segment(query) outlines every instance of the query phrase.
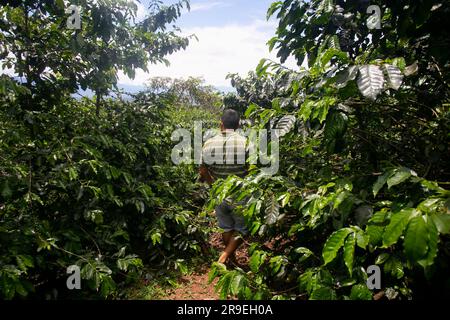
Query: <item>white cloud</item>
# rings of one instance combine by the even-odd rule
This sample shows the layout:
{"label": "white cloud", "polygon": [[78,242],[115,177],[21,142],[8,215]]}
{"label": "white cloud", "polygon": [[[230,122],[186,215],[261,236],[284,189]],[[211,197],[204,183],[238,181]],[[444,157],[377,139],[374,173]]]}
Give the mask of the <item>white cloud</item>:
{"label": "white cloud", "polygon": [[201,11],[205,11],[210,10],[214,8],[219,8],[228,7],[232,5],[229,3],[222,2],[216,1],[209,1],[207,2],[203,2],[193,3],[191,6],[191,12]]}
{"label": "white cloud", "polygon": [[137,8],[136,17],[136,21],[141,21],[144,19],[148,12],[148,10],[145,5],[141,3],[136,0],[134,0],[135,5],[136,3]]}
{"label": "white cloud", "polygon": [[[190,76],[203,77],[207,83],[217,87],[230,86],[230,81],[225,79],[228,73],[238,73],[244,76],[250,71],[255,69],[261,58],[268,58],[278,61],[275,52],[269,53],[266,43],[273,36],[276,27],[273,22],[268,22],[261,20],[254,20],[248,24],[230,24],[223,26],[196,27],[184,30],[184,34],[195,34],[200,41],[193,39],[186,50],[178,52],[168,57],[171,64],[168,68],[162,64],[149,66],[149,74],[140,70],[136,72],[136,76],[133,81],[120,73],[119,80],[120,84],[141,85],[149,78],[155,76],[164,76],[180,78],[186,78]],[[295,62],[291,59],[285,64],[289,67],[297,68]]]}

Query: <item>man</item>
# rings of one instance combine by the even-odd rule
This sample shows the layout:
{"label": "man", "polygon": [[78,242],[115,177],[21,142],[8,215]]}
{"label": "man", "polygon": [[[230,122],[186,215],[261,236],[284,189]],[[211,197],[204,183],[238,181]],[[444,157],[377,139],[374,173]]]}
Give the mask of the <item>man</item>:
{"label": "man", "polygon": [[[202,164],[200,167],[200,175],[201,181],[204,181],[211,185],[216,179],[222,178],[226,179],[230,175],[244,176],[247,172],[246,167],[246,151],[247,139],[236,131],[239,127],[240,119],[239,114],[234,110],[230,109],[226,109],[221,118],[220,128],[221,133],[205,142],[202,153]],[[222,235],[225,248],[218,260],[219,263],[225,263],[230,260],[234,260],[234,253],[243,241],[241,237],[237,236],[236,231],[244,236],[248,233],[243,216],[239,215],[234,212],[234,205],[231,199],[226,199],[219,205],[215,209],[219,227],[224,230]]]}

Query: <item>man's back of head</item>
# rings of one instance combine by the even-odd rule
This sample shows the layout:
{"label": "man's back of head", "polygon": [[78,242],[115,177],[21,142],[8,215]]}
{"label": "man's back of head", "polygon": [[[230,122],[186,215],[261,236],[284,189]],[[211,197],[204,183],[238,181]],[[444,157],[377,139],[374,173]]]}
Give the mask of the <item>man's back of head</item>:
{"label": "man's back of head", "polygon": [[240,118],[239,113],[236,111],[232,109],[225,109],[221,118],[222,126],[223,124],[223,129],[230,129],[235,130],[239,128]]}

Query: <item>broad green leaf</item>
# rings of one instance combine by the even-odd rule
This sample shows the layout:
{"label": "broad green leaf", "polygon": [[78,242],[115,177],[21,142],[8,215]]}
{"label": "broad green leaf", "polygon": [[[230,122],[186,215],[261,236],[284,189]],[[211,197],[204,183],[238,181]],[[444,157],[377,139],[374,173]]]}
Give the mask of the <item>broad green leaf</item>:
{"label": "broad green leaf", "polygon": [[251,267],[252,272],[256,273],[259,272],[259,268],[264,261],[265,261],[267,254],[262,251],[256,250],[255,251],[250,258],[249,263],[250,269]]}
{"label": "broad green leaf", "polygon": [[300,288],[302,291],[306,291],[309,295],[310,294],[318,287],[318,277],[317,273],[313,270],[311,269],[307,269],[304,273],[300,275],[298,279]]}
{"label": "broad green leaf", "polygon": [[285,193],[278,197],[277,201],[280,201],[281,203],[281,207],[285,207],[289,202],[291,194],[288,192]]}
{"label": "broad green leaf", "polygon": [[375,100],[382,90],[384,85],[384,78],[383,73],[379,66],[373,65],[364,65],[359,67],[360,74],[357,80],[357,84],[360,91],[363,96],[372,100]]}
{"label": "broad green leaf", "polygon": [[8,180],[4,180],[3,184],[2,185],[1,192],[1,196],[4,198],[8,198],[13,194],[11,189],[10,189]]}
{"label": "broad green leaf", "polygon": [[384,230],[385,227],[381,226],[373,225],[368,225],[366,228],[366,234],[368,235],[369,239],[369,243],[374,246],[376,246],[380,244],[382,242]]}
{"label": "broad green leaf", "polygon": [[232,279],[230,287],[230,290],[233,295],[237,295],[239,292],[242,280],[243,280],[243,275],[239,273],[235,273]]}
{"label": "broad green leaf", "polygon": [[[268,59],[261,59],[256,68],[256,74],[259,76],[261,76],[265,74],[269,65],[270,64],[266,64],[267,60]],[[246,116],[248,116],[247,114]]]}
{"label": "broad green leaf", "polygon": [[385,173],[377,178],[377,180],[373,186],[372,190],[374,197],[378,194],[379,190],[383,187],[392,172],[389,171]]}
{"label": "broad green leaf", "polygon": [[287,259],[283,256],[274,256],[276,257],[272,257],[269,262],[270,264],[271,270],[274,275],[278,273],[283,265],[284,264],[286,263]]}
{"label": "broad green leaf", "polygon": [[402,262],[396,257],[392,256],[384,263],[383,268],[385,273],[390,273],[390,274],[398,279],[402,278],[404,275],[403,266]]}
{"label": "broad green leaf", "polygon": [[429,181],[421,178],[420,183],[424,188],[435,191],[444,191],[444,189],[439,186],[435,181]]}
{"label": "broad green leaf", "polygon": [[399,89],[403,81],[403,77],[404,77],[400,70],[400,69],[393,65],[388,64],[384,64],[383,66],[386,73],[387,78],[387,82],[390,88],[397,90]]}
{"label": "broad green leaf", "polygon": [[410,208],[408,209],[404,209],[397,213],[393,213],[389,225],[385,229],[383,236],[383,244],[386,248],[396,243],[408,224],[410,218],[411,218],[415,211],[415,210]]}
{"label": "broad green leaf", "polygon": [[324,13],[322,12],[329,13],[333,12],[334,8],[333,4],[333,0],[320,0],[320,3],[318,7],[318,13]]}
{"label": "broad green leaf", "polygon": [[33,259],[31,256],[27,255],[17,255],[16,258],[17,265],[20,269],[26,273],[27,269],[32,267],[34,266]]}
{"label": "broad green leaf", "polygon": [[336,79],[335,86],[339,89],[343,88],[349,83],[347,82],[354,80],[356,77],[358,72],[358,68],[359,67],[351,65],[353,66],[350,66],[346,69],[340,72],[336,75]]}
{"label": "broad green leaf", "polygon": [[388,217],[388,213],[387,209],[382,209],[374,214],[369,220],[370,224],[384,224]]}
{"label": "broad green leaf", "polygon": [[434,223],[439,233],[444,234],[450,234],[450,214],[434,214],[430,216]]}
{"label": "broad green leaf", "polygon": [[389,253],[380,253],[382,254],[378,255],[375,261],[375,264],[379,265],[385,263],[390,257]]}
{"label": "broad green leaf", "polygon": [[361,231],[355,233],[356,237],[356,243],[360,248],[365,249],[369,243],[370,238],[369,234],[368,234],[362,230],[359,230]]}
{"label": "broad green leaf", "polygon": [[275,224],[278,220],[280,216],[279,207],[279,205],[273,193],[268,198],[267,204],[266,205],[265,216],[266,222],[268,225]]}
{"label": "broad green leaf", "polygon": [[426,221],[428,240],[427,245],[428,243],[428,251],[424,259],[419,260],[418,262],[421,266],[425,268],[430,266],[433,265],[435,259],[437,255],[438,250],[439,234],[437,229],[432,219],[428,216],[423,217],[427,220]]}
{"label": "broad green leaf", "polygon": [[78,174],[75,168],[71,167],[69,169],[69,179],[72,180],[76,180],[78,176]]}
{"label": "broad green leaf", "polygon": [[354,285],[351,290],[350,297],[351,300],[372,300],[372,292],[368,289],[367,285],[363,284],[356,284],[358,285]]}
{"label": "broad green leaf", "polygon": [[280,9],[280,7],[283,5],[283,1],[277,1],[272,3],[267,12],[267,19],[269,19],[276,11]]}
{"label": "broad green leaf", "polygon": [[317,287],[312,293],[309,299],[312,300],[336,300],[337,298],[335,290],[329,287]]}
{"label": "broad green leaf", "polygon": [[302,255],[299,260],[299,262],[305,261],[308,258],[313,255],[313,252],[309,249],[305,247],[299,247],[294,250],[297,253],[302,254]]}
{"label": "broad green leaf", "polygon": [[345,265],[346,265],[350,275],[351,277],[353,272],[354,252],[355,250],[356,238],[355,233],[351,233],[346,239],[344,245],[344,259]]}
{"label": "broad green leaf", "polygon": [[216,262],[214,262],[211,267],[211,269],[209,273],[208,274],[208,284],[212,283],[212,282],[220,273],[225,271],[226,270],[226,266],[224,264]]}
{"label": "broad green leaf", "polygon": [[387,181],[388,187],[389,189],[393,186],[397,185],[403,182],[413,175],[415,174],[412,170],[402,167],[404,168],[396,169],[393,174],[393,175],[389,177]]}
{"label": "broad green leaf", "polygon": [[218,285],[220,284],[221,289],[220,294],[220,299],[223,300],[227,299],[228,292],[230,291],[231,277],[232,279],[233,273],[229,272],[228,272],[219,280]]}
{"label": "broad green leaf", "polygon": [[244,114],[246,118],[249,118],[252,113],[253,112],[258,109],[258,105],[257,105],[253,103],[251,103],[247,109],[246,108],[245,114]]}
{"label": "broad green leaf", "polygon": [[428,238],[427,225],[421,215],[419,215],[412,218],[409,223],[406,232],[404,243],[405,254],[411,261],[416,262],[425,256],[427,252],[428,248]]}
{"label": "broad green leaf", "polygon": [[289,133],[295,125],[296,120],[295,116],[291,115],[285,115],[278,121],[273,129],[275,130],[275,134],[279,137],[282,137]]}
{"label": "broad green leaf", "polygon": [[438,205],[441,199],[437,198],[428,198],[420,203],[417,208],[419,210],[425,213],[429,213],[436,212],[437,210]]}
{"label": "broad green leaf", "polygon": [[338,230],[331,234],[331,235],[327,240],[325,244],[322,252],[322,256],[324,260],[325,265],[334,260],[336,256],[338,251],[344,244],[345,239],[353,230],[349,228],[344,228],[339,230]]}

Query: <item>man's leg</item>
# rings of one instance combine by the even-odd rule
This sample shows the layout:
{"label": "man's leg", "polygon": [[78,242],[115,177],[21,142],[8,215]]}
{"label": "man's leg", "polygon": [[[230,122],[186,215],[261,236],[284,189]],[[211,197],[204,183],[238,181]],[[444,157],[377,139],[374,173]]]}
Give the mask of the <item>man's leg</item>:
{"label": "man's leg", "polygon": [[234,257],[234,254],[237,248],[241,245],[243,241],[241,237],[236,236],[232,233],[231,239],[229,241],[224,251],[219,258],[218,262],[220,263],[224,263],[230,258]]}
{"label": "man's leg", "polygon": [[236,234],[244,235],[248,234],[248,230],[246,226],[244,216],[234,213],[233,208],[231,208],[230,213],[233,220],[233,227],[236,232],[233,231],[231,238],[226,246],[226,247],[219,259],[218,262],[225,263],[227,259],[233,260],[234,254],[237,249],[243,242],[242,236],[233,236]]}
{"label": "man's leg", "polygon": [[217,218],[218,218],[218,226],[225,231],[222,233],[222,237],[225,248],[227,248],[231,241],[233,237],[234,233],[233,226],[234,228],[234,222],[232,217],[230,213],[230,207],[224,201],[223,203],[217,206],[215,210]]}
{"label": "man's leg", "polygon": [[[234,234],[234,230],[233,230],[231,231],[230,231],[222,233],[223,242],[225,246],[225,248],[228,246]],[[229,258],[231,262],[236,262],[236,259],[234,251],[228,258]]]}
{"label": "man's leg", "polygon": [[223,232],[222,235],[223,242],[226,248],[227,245],[228,247],[229,241],[230,241],[232,236],[233,236],[234,231],[230,231],[226,232]]}

